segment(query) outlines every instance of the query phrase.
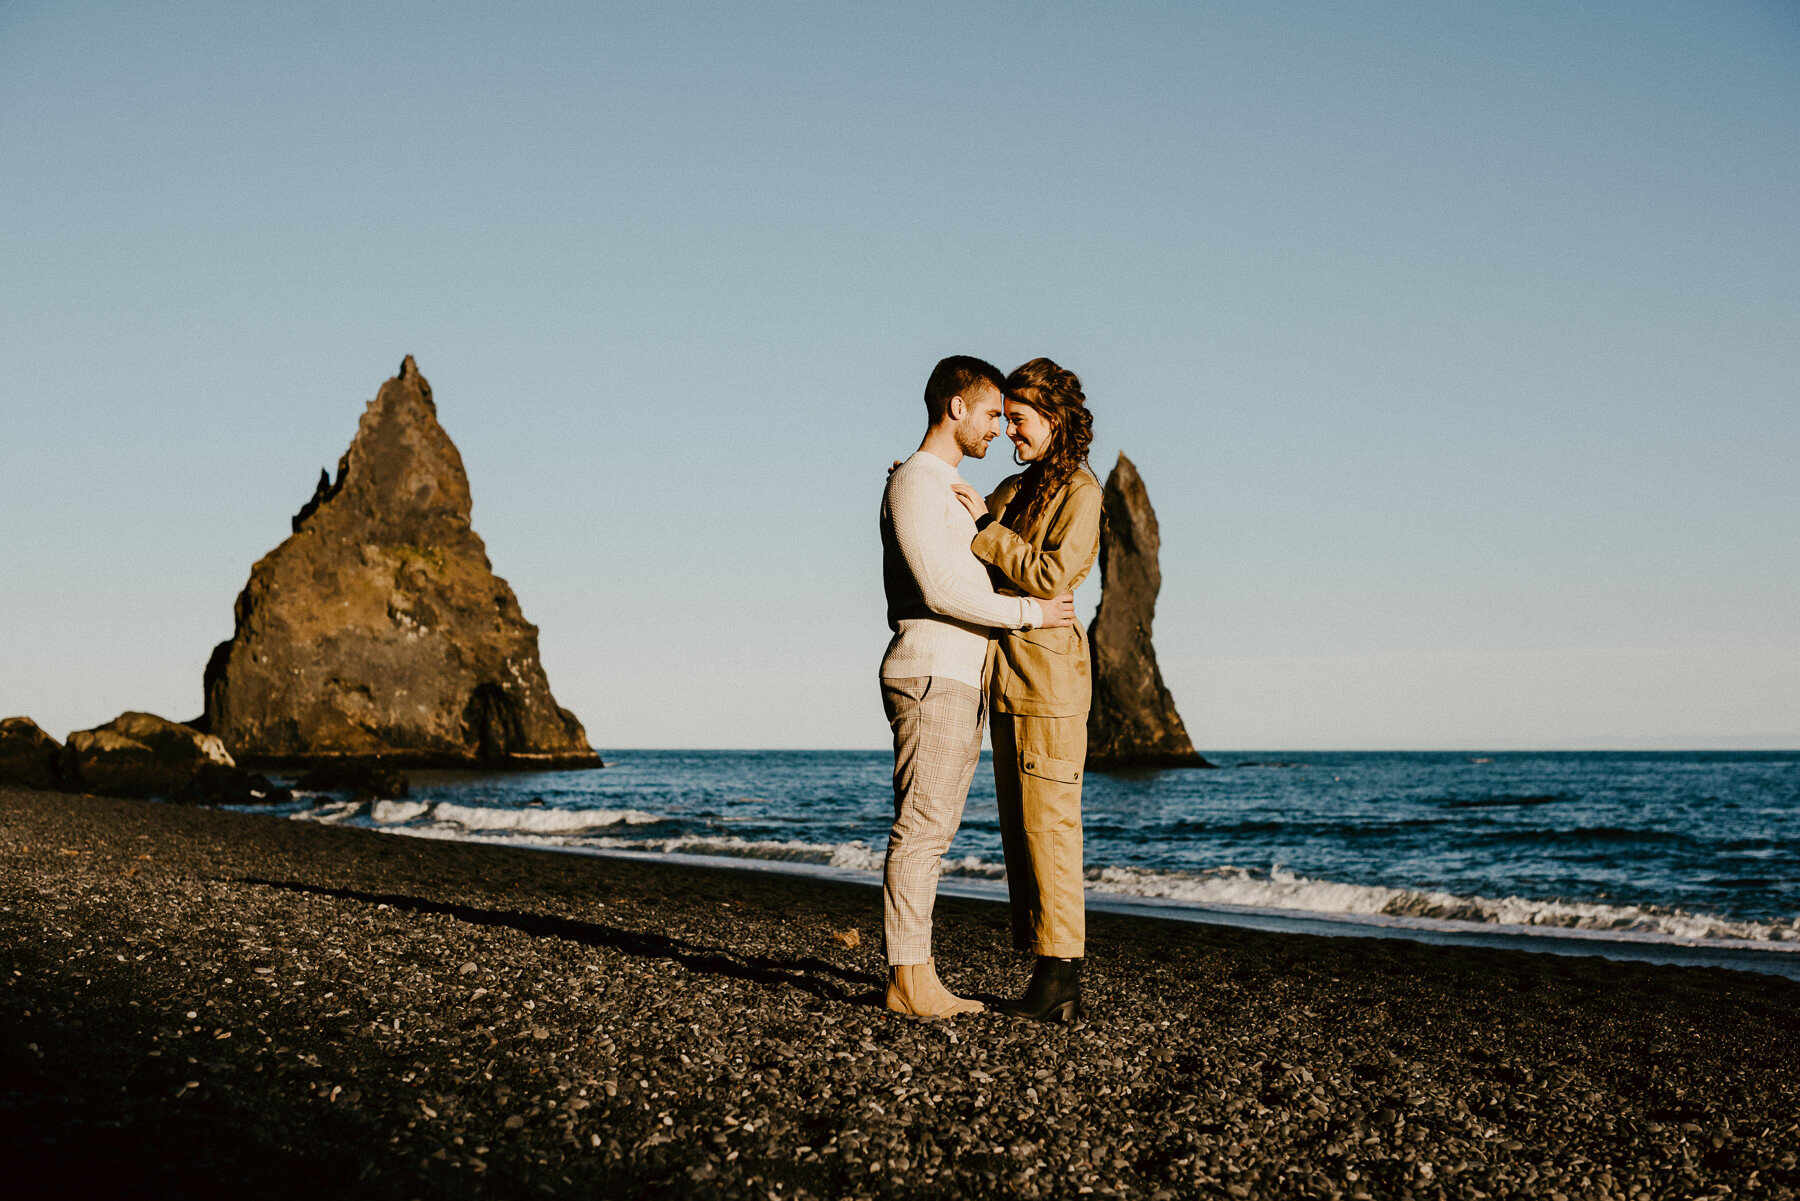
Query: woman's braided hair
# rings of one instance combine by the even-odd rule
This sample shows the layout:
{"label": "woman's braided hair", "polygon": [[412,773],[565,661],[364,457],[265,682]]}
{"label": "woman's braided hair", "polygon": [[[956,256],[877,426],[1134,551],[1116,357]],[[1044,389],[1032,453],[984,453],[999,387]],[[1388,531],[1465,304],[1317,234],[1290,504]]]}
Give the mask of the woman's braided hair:
{"label": "woman's braided hair", "polygon": [[1030,406],[1046,418],[1052,429],[1049,445],[1043,454],[1027,466],[1016,493],[1007,510],[1004,522],[1018,534],[1026,534],[1078,469],[1085,466],[1093,437],[1092,420],[1078,376],[1049,359],[1040,357],[1021,365],[1007,376],[1004,389],[1008,400]]}

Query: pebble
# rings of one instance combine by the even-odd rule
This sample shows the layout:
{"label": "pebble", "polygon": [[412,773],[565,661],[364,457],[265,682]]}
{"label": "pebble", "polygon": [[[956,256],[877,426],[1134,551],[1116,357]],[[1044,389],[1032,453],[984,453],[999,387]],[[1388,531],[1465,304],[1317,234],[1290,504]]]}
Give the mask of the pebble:
{"label": "pebble", "polygon": [[[1046,1027],[983,1014],[928,1025],[895,1019],[880,1009],[879,890],[834,882],[436,842],[217,811],[1,789],[0,1022],[35,1053],[11,1058],[0,1140],[16,1195],[102,1193],[123,1173],[191,1183],[186,1192],[312,1196],[322,1187],[367,1196],[935,1197],[940,1196],[1300,1197],[1661,1196],[1724,1191],[1791,1199],[1799,1186],[1800,1111],[1790,1066],[1800,1058],[1800,986],[1776,977],[1356,939],[1322,939],[1091,914],[1088,1022]],[[1003,909],[947,896],[938,902],[937,955],[951,986],[990,999],[1019,989],[1028,965],[1009,949]],[[148,835],[159,849],[155,871],[124,878],[105,856]],[[30,847],[94,846],[71,858]]]}

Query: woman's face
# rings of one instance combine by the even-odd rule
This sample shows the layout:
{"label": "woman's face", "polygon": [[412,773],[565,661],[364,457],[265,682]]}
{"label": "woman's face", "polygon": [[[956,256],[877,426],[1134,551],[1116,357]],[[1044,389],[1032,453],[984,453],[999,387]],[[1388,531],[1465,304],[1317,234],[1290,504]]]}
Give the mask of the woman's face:
{"label": "woman's face", "polygon": [[1022,464],[1037,460],[1048,450],[1054,429],[1048,419],[1035,408],[1009,397],[1005,402],[1006,433],[1015,446],[1016,457]]}

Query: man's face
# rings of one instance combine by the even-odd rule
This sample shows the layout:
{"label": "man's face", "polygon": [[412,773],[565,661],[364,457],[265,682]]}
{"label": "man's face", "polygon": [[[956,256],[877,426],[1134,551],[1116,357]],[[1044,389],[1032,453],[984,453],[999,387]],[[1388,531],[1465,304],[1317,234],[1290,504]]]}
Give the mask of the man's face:
{"label": "man's face", "polygon": [[991,384],[983,383],[960,393],[964,406],[964,415],[954,428],[957,445],[965,455],[975,458],[984,458],[989,444],[1002,430],[1004,404],[1002,393]]}

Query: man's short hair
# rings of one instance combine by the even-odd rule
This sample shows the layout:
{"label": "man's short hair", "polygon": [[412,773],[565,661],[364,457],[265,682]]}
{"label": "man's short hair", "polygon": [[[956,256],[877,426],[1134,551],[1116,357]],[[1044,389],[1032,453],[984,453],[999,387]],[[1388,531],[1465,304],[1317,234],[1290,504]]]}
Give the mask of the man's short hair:
{"label": "man's short hair", "polygon": [[924,396],[930,423],[934,425],[944,419],[949,401],[953,396],[964,395],[965,401],[972,399],[966,394],[985,382],[1004,394],[1005,378],[998,369],[986,361],[968,355],[955,355],[943,359],[935,367],[926,385]]}

